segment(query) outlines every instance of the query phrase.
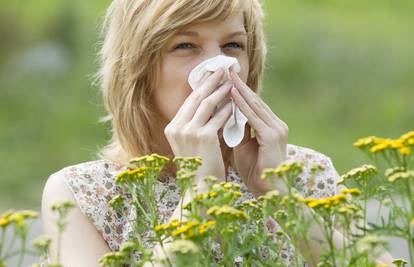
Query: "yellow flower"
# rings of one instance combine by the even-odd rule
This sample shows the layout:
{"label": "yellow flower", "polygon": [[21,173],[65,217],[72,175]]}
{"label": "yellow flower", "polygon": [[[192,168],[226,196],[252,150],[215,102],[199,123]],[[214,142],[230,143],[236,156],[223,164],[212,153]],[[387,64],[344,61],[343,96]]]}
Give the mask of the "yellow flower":
{"label": "yellow flower", "polygon": [[142,164],[140,163],[145,164],[146,162],[150,163],[152,163],[154,162],[156,166],[164,165],[167,162],[171,160],[168,157],[162,156],[156,153],[152,153],[151,155],[143,155],[145,156],[131,158],[129,161],[129,163],[133,164],[135,163]]}
{"label": "yellow flower", "polygon": [[65,213],[71,209],[75,207],[76,203],[72,201],[68,201],[64,200],[65,201],[58,201],[54,202],[51,206],[52,211],[57,211],[60,213]]}
{"label": "yellow flower", "polygon": [[[201,201],[207,199],[216,198],[218,196],[218,192],[214,191],[211,191],[207,193],[201,193],[196,195],[193,199],[193,200],[197,201]],[[185,206],[190,205],[191,202],[190,202],[185,205]]]}
{"label": "yellow flower", "polygon": [[391,182],[395,182],[397,180],[401,179],[414,178],[414,170],[411,170],[403,172],[398,172],[393,174],[388,177],[388,181]]}
{"label": "yellow flower", "polygon": [[36,211],[28,210],[23,210],[17,211],[13,213],[9,210],[2,216],[0,222],[0,226],[3,227],[7,226],[10,222],[12,222],[16,223],[17,227],[19,228],[23,227],[24,224],[26,219],[34,219],[38,217],[38,213]]}
{"label": "yellow flower", "polygon": [[10,217],[10,220],[11,222],[15,222],[18,228],[20,228],[24,225],[25,219],[24,221],[25,217],[23,216],[24,215],[18,212],[13,213]]}
{"label": "yellow flower", "polygon": [[154,230],[157,232],[162,231],[168,229],[169,225],[168,223],[164,223],[159,225],[158,225],[154,227]]}
{"label": "yellow flower", "polygon": [[180,225],[184,223],[182,221],[181,223],[178,219],[174,219],[170,222],[169,227],[170,227],[174,228],[179,226]]}
{"label": "yellow flower", "polygon": [[266,193],[263,197],[263,199],[268,200],[276,199],[280,194],[278,190],[273,190],[266,192]]}
{"label": "yellow flower", "polygon": [[375,136],[369,136],[367,137],[361,138],[356,141],[353,145],[356,147],[360,147],[361,148],[370,145],[375,144],[381,139]]}
{"label": "yellow flower", "polygon": [[401,147],[399,150],[402,155],[409,155],[411,152],[410,148],[405,146],[406,147]]}
{"label": "yellow flower", "polygon": [[353,178],[357,181],[360,181],[366,178],[370,178],[376,174],[377,174],[377,168],[374,166],[369,164],[365,164],[361,166],[353,169],[349,171],[345,174],[341,176],[341,179],[345,180]]}
{"label": "yellow flower", "polygon": [[370,150],[372,153],[376,153],[384,150],[391,147],[391,145],[393,142],[393,140],[391,139],[381,139],[379,143],[373,146]]}
{"label": "yellow flower", "polygon": [[400,139],[407,140],[413,137],[414,137],[414,131],[409,131],[411,132],[408,132],[404,134],[400,137]]}
{"label": "yellow flower", "polygon": [[193,221],[185,222],[184,225],[179,228],[173,232],[172,233],[171,235],[173,236],[177,236],[187,232],[188,231],[194,227],[198,225],[199,225],[199,221],[195,220],[197,221]]}
{"label": "yellow flower", "polygon": [[234,197],[238,198],[242,196],[244,194],[239,191],[234,191],[232,192]]}
{"label": "yellow flower", "polygon": [[308,206],[311,208],[317,207],[317,206],[321,205],[321,204],[320,200],[316,200],[308,202]]}
{"label": "yellow flower", "polygon": [[51,241],[51,237],[47,235],[42,235],[36,238],[36,239],[32,241],[33,246],[41,250],[48,249],[50,245]]}
{"label": "yellow flower", "polygon": [[129,175],[133,177],[131,178],[138,179],[143,178],[146,174],[149,168],[144,166],[143,167],[135,168],[137,169],[130,170]]}
{"label": "yellow flower", "polygon": [[242,202],[241,205],[242,206],[249,206],[255,208],[259,208],[258,204],[257,206],[257,201],[253,200],[246,200]]}
{"label": "yellow flower", "polygon": [[196,200],[203,200],[208,198],[209,196],[209,194],[207,193],[201,193],[203,194],[198,194],[193,198]]}
{"label": "yellow flower", "polygon": [[10,209],[6,211],[1,215],[0,220],[0,227],[3,228],[7,227],[10,223],[10,217],[15,211],[14,209]]}
{"label": "yellow flower", "polygon": [[192,170],[193,171],[197,169],[198,167],[202,165],[203,161],[201,157],[175,157],[173,160],[173,161],[178,167],[180,169]]}
{"label": "yellow flower", "polygon": [[150,168],[143,166],[138,168],[133,169],[129,169],[122,172],[117,175],[115,182],[118,184],[128,183],[132,183],[145,177],[146,174],[148,169]]}
{"label": "yellow flower", "polygon": [[362,192],[357,188],[349,188],[351,189],[345,188],[347,189],[342,189],[341,192],[341,194],[346,194],[348,193],[352,195],[360,195]]}
{"label": "yellow flower", "polygon": [[385,172],[385,176],[389,177],[390,176],[398,172],[402,172],[405,171],[405,168],[400,166],[399,167],[387,168],[387,170]]}
{"label": "yellow flower", "polygon": [[346,196],[344,195],[334,195],[334,196],[326,198],[320,199],[311,198],[305,199],[305,203],[311,208],[314,208],[322,206],[323,208],[328,209],[332,207],[337,205],[346,200]]}
{"label": "yellow flower", "polygon": [[270,176],[275,175],[279,177],[282,177],[292,172],[302,172],[304,164],[304,162],[298,162],[294,161],[290,163],[282,163],[279,167],[275,168],[266,168],[262,171],[261,178],[262,179],[268,179]]}
{"label": "yellow flower", "polygon": [[337,185],[344,184],[345,180],[342,176],[336,183]]}
{"label": "yellow flower", "polygon": [[201,225],[200,224],[199,231],[200,235],[204,234],[206,232],[210,229],[214,228],[216,224],[216,221],[212,220],[210,220],[206,222]]}
{"label": "yellow flower", "polygon": [[410,225],[413,226],[414,226],[414,218],[412,218],[410,222]]}
{"label": "yellow flower", "polygon": [[341,206],[338,210],[340,213],[353,214],[357,212],[358,211],[358,207],[352,204],[350,205],[346,205],[342,207]]}
{"label": "yellow flower", "polygon": [[207,210],[207,214],[210,215],[216,216],[218,217],[222,215],[227,216],[229,216],[238,219],[246,219],[248,218],[247,214],[242,211],[227,205],[224,205],[220,207],[218,206],[214,206],[210,208]]}
{"label": "yellow flower", "polygon": [[3,228],[4,228],[9,225],[10,221],[6,218],[0,218],[0,227]]}
{"label": "yellow flower", "polygon": [[396,139],[395,141],[394,139],[391,143],[390,147],[393,148],[400,148],[404,146],[404,140],[402,139]]}
{"label": "yellow flower", "polygon": [[188,254],[186,253],[194,254],[199,252],[199,249],[195,243],[189,240],[176,240],[172,242],[170,247],[169,248],[173,253],[177,253]]}
{"label": "yellow flower", "polygon": [[225,189],[229,189],[232,188],[232,183],[230,182],[228,182],[223,185],[223,186]]}
{"label": "yellow flower", "polygon": [[306,202],[305,198],[301,196],[301,195],[297,193],[293,193],[292,196],[294,198],[300,202],[304,203]]}

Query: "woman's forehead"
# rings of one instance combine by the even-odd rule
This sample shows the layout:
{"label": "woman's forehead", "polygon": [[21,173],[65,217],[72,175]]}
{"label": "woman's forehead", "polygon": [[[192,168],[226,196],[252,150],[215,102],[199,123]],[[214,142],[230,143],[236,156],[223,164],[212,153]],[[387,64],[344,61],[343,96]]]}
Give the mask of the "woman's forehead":
{"label": "woman's forehead", "polygon": [[223,20],[217,20],[199,23],[195,22],[184,27],[179,31],[178,31],[176,35],[197,35],[197,31],[198,32],[205,29],[209,29],[213,30],[218,28],[230,31],[238,31],[245,32],[244,23],[244,17],[242,11],[232,15]]}

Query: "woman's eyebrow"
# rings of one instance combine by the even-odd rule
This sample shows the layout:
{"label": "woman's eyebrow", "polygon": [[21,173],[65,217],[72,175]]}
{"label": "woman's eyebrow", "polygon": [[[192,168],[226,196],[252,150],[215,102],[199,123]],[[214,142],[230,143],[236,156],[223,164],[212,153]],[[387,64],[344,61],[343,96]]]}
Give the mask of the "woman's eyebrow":
{"label": "woman's eyebrow", "polygon": [[[178,36],[182,35],[185,36],[198,36],[198,33],[197,32],[189,31],[183,31],[179,32],[175,35]],[[238,32],[234,32],[227,35],[227,37],[231,37],[239,35],[246,35],[246,32],[244,31],[236,31]]]}

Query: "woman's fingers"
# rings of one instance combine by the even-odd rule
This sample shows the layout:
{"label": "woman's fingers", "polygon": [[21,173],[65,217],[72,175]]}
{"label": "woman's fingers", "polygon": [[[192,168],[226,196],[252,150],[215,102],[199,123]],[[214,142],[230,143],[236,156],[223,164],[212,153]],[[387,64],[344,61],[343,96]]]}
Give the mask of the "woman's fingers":
{"label": "woman's fingers", "polygon": [[281,125],[288,127],[281,119],[276,116],[268,105],[254,92],[246,85],[234,71],[231,71],[230,74],[234,83],[238,90],[237,90],[251,109],[260,117],[261,117],[266,124],[270,127],[276,127]]}
{"label": "woman's fingers", "polygon": [[211,131],[218,132],[219,129],[222,128],[230,116],[232,112],[232,108],[231,101],[226,104],[220,109],[217,112],[202,128],[203,130],[207,131]]}
{"label": "woman's fingers", "polygon": [[203,83],[187,97],[182,106],[177,113],[175,117],[177,120],[176,124],[182,126],[190,121],[193,117],[202,100],[203,100],[213,92],[217,88],[219,84],[222,79],[224,73],[224,69],[220,68],[215,72],[211,75],[207,77]]}
{"label": "woman's fingers", "polygon": [[207,122],[213,114],[217,106],[223,101],[230,91],[231,86],[232,88],[232,81],[228,81],[222,85],[215,91],[209,96],[202,100],[193,118],[190,122],[191,125],[195,127],[200,127],[206,124]]}
{"label": "woman's fingers", "polygon": [[264,121],[260,118],[258,116],[252,109],[244,99],[239,92],[235,87],[232,87],[231,92],[232,97],[235,102],[240,109],[240,110],[247,118],[249,123],[253,128],[258,130],[268,128],[268,127]]}

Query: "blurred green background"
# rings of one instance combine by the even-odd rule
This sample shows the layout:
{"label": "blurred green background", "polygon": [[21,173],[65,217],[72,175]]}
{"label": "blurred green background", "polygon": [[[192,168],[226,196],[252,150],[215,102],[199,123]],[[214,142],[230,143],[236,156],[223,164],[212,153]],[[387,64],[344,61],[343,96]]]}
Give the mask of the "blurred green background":
{"label": "blurred green background", "polygon": [[[265,76],[263,98],[278,116],[290,126],[289,143],[312,148],[331,157],[339,173],[344,173],[349,169],[371,161],[351,145],[357,138],[372,135],[395,138],[410,130],[414,130],[414,31],[414,0],[344,0],[340,1],[316,0],[298,0],[280,1],[266,0],[264,4],[266,15],[265,26],[268,42],[268,58]],[[91,85],[92,76],[97,69],[96,56],[99,46],[98,34],[105,10],[110,1],[66,1],[62,0],[16,1],[0,0],[0,167],[2,172],[0,178],[0,210],[10,207],[39,209],[44,183],[50,174],[64,167],[93,159],[96,149],[104,144],[109,137],[109,124],[98,123],[98,118],[104,114],[97,88]]]}

